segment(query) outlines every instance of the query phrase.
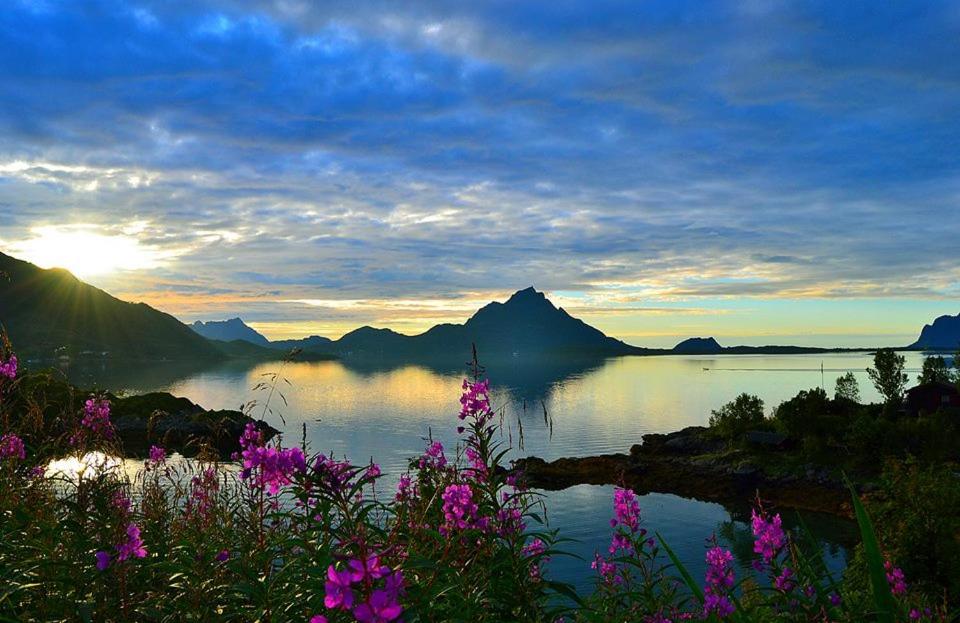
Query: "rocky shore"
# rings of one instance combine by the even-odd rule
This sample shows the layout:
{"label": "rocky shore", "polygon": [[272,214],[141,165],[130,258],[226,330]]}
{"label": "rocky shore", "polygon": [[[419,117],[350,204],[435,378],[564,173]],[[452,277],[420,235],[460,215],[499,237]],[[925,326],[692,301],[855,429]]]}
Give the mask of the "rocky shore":
{"label": "rocky shore", "polygon": [[124,453],[129,456],[145,456],[150,446],[156,444],[189,457],[195,455],[205,448],[214,450],[224,458],[238,450],[238,440],[248,422],[255,422],[267,440],[279,432],[262,420],[256,420],[239,411],[231,410],[207,410],[185,398],[177,397],[165,392],[155,392],[136,396],[113,398],[112,403],[112,419],[114,427],[123,445]]}
{"label": "rocky shore", "polygon": [[733,505],[747,506],[758,496],[767,504],[777,507],[829,513],[846,517],[851,517],[849,494],[840,476],[825,468],[812,465],[787,473],[775,473],[763,465],[762,452],[729,450],[704,427],[691,427],[669,434],[649,434],[643,436],[643,443],[632,446],[628,455],[622,453],[576,458],[563,458],[548,462],[535,456],[514,461],[514,468],[522,473],[528,486],[549,490],[563,489],[578,484],[615,484],[629,487],[638,493],[659,492]]}

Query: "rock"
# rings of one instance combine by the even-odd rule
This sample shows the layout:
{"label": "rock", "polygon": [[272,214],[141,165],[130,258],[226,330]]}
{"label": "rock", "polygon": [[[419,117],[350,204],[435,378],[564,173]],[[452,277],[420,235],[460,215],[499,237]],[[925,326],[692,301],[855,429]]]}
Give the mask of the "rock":
{"label": "rock", "polygon": [[143,395],[112,399],[113,423],[126,453],[133,456],[144,456],[151,445],[161,445],[169,450],[174,450],[186,455],[196,454],[204,446],[217,450],[221,456],[226,457],[239,449],[238,440],[248,422],[255,422],[266,440],[271,438],[279,432],[262,420],[255,420],[239,411],[229,410],[209,411],[185,398],[176,397],[164,392],[158,392]]}

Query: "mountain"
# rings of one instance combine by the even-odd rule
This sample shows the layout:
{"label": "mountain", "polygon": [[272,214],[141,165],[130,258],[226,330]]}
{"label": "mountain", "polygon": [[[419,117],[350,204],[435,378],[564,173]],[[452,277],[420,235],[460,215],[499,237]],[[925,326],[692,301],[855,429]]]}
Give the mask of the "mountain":
{"label": "mountain", "polygon": [[541,293],[531,287],[514,293],[505,303],[493,302],[483,307],[463,324],[440,324],[419,335],[409,336],[390,330],[364,326],[328,343],[319,343],[308,349],[349,357],[392,359],[454,359],[461,362],[470,357],[472,345],[476,344],[482,361],[493,358],[578,357],[610,356],[662,352],[631,346],[608,336],[555,306]]}
{"label": "mountain", "polygon": [[672,352],[678,354],[718,354],[724,351],[722,346],[712,337],[705,338],[699,337],[694,337],[682,341],[672,348]]}
{"label": "mountain", "polygon": [[265,347],[270,347],[270,342],[265,337],[244,323],[238,316],[237,318],[220,321],[197,321],[188,326],[197,333],[208,339],[230,342],[236,340],[241,340]]}
{"label": "mountain", "polygon": [[173,317],[142,303],[125,302],[81,281],[64,269],[45,269],[0,253],[0,319],[19,353],[26,357],[47,357],[59,353],[76,354],[109,352],[110,356],[144,359],[184,359],[207,360],[222,358],[223,354],[210,342]]}
{"label": "mountain", "polygon": [[956,350],[960,345],[960,313],[956,316],[950,316],[946,315],[936,318],[933,323],[924,326],[918,339],[910,348],[939,349]]}
{"label": "mountain", "polygon": [[290,350],[297,348],[301,349],[305,352],[321,352],[329,349],[332,342],[330,338],[315,335],[304,338],[298,339],[279,340],[270,342],[268,347],[277,349]]}

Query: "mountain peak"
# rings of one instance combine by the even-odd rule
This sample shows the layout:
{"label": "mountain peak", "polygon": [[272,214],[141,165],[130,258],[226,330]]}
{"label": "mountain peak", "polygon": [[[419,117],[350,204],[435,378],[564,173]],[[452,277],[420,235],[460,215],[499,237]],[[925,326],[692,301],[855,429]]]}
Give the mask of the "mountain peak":
{"label": "mountain peak", "polygon": [[532,285],[515,293],[503,304],[508,306],[513,305],[539,305],[545,303],[553,309],[552,303],[548,300],[543,292],[537,291]]}
{"label": "mountain peak", "polygon": [[189,326],[197,333],[209,339],[228,341],[241,340],[261,346],[268,346],[269,342],[265,337],[244,323],[241,318],[236,317],[225,320],[219,321],[196,321]]}
{"label": "mountain peak", "polygon": [[712,337],[693,337],[680,342],[672,349],[674,353],[683,354],[714,354],[722,352],[722,346]]}

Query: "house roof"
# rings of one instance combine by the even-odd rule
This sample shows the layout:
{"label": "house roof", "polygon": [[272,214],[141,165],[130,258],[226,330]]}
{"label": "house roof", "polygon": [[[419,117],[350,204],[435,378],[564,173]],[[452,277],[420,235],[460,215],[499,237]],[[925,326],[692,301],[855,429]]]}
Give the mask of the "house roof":
{"label": "house roof", "polygon": [[932,381],[915,386],[906,390],[906,393],[910,394],[918,391],[939,390],[946,391],[950,393],[960,393],[960,390],[953,384],[941,381]]}

